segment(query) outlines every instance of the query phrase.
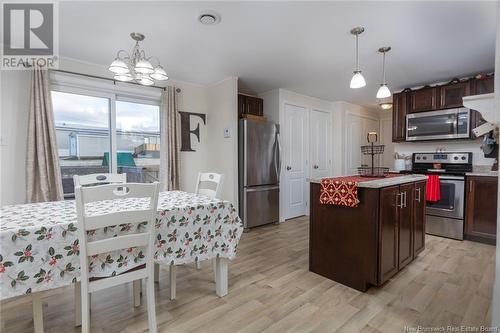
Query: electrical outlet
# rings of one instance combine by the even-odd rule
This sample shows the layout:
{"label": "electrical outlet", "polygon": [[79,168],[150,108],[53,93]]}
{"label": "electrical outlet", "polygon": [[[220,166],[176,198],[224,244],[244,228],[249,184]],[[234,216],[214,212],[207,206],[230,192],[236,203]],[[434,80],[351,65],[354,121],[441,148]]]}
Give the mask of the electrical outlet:
{"label": "electrical outlet", "polygon": [[224,128],[224,138],[229,138],[231,137],[231,133],[230,128]]}

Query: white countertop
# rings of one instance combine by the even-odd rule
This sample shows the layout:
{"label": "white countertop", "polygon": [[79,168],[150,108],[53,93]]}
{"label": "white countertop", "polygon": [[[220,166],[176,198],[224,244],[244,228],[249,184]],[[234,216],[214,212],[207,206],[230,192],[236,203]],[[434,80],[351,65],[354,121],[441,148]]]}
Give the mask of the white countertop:
{"label": "white countertop", "polygon": [[474,172],[466,173],[466,176],[483,176],[498,177],[498,171],[472,171]]}
{"label": "white countertop", "polygon": [[[409,175],[404,175],[396,177],[386,178],[381,178],[375,179],[369,178],[365,181],[358,183],[358,188],[381,188],[396,185],[418,181],[426,180],[428,176],[415,174],[411,174]],[[320,183],[322,178],[313,178],[308,180],[312,183]]]}

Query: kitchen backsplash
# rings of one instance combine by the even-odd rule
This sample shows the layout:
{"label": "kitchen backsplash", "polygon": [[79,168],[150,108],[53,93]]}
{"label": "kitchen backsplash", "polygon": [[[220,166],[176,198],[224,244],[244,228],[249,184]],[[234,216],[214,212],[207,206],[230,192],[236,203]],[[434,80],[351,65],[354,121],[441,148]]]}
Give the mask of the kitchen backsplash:
{"label": "kitchen backsplash", "polygon": [[495,160],[490,158],[484,158],[484,154],[480,148],[483,138],[475,140],[440,141],[426,142],[411,142],[394,144],[394,151],[400,154],[410,155],[415,152],[434,152],[438,149],[442,148],[447,152],[473,152],[473,165],[486,166],[491,166]]}

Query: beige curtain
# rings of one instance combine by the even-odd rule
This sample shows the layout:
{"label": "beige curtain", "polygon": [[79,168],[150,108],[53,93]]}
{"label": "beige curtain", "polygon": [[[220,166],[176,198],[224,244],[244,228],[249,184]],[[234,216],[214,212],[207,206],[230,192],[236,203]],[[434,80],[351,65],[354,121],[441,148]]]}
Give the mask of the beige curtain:
{"label": "beige curtain", "polygon": [[161,190],[179,190],[179,153],[180,131],[179,116],[177,110],[177,101],[175,87],[168,86],[163,93],[162,91],[160,109],[161,134],[160,155],[160,176]]}
{"label": "beige curtain", "polygon": [[63,199],[63,193],[61,175],[59,164],[54,121],[49,85],[49,75],[48,71],[35,68],[32,74],[30,105],[28,124],[28,132],[26,164],[26,201],[29,203],[34,202],[55,201]]}

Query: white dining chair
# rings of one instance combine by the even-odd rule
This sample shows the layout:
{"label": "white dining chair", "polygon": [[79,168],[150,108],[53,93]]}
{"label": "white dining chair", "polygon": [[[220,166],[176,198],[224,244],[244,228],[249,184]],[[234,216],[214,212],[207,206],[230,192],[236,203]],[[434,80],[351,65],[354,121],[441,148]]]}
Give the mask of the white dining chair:
{"label": "white dining chair", "polygon": [[[127,182],[127,174],[125,173],[118,174],[114,173],[94,173],[96,174],[78,175],[74,175],[73,178],[75,188],[78,186],[93,186],[109,184],[122,184]],[[80,296],[81,292],[80,286],[80,282],[76,282],[75,287],[75,326],[81,326],[81,320],[80,315],[81,313],[80,309],[81,301]],[[141,281],[139,280],[133,282],[133,288],[134,306],[136,307],[140,306],[141,302],[141,297],[142,288]]]}
{"label": "white dining chair", "polygon": [[[81,311],[82,333],[88,333],[90,329],[90,309],[89,294],[103,289],[130,282],[146,279],[148,318],[150,332],[157,332],[154,293],[154,273],[153,269],[154,251],[154,223],[157,211],[159,184],[156,182],[148,184],[129,183],[123,184],[113,184],[87,187],[79,186],[75,188],[78,234],[80,243],[81,299]],[[88,265],[90,256],[122,249],[127,249],[131,247],[145,247],[145,266],[115,276],[98,279],[90,279],[88,272]],[[147,208],[132,210],[125,210],[109,212],[101,215],[89,215],[86,210],[87,205],[104,200],[126,199],[127,198],[136,198],[144,200],[149,199],[149,204]],[[148,221],[145,232],[118,236],[90,242],[87,237],[87,231],[125,223],[138,223]]]}
{"label": "white dining chair", "polygon": [[[205,195],[211,198],[220,198],[220,196],[224,179],[224,174],[210,173],[211,172],[206,173],[198,172],[198,179],[196,185],[195,193]],[[216,189],[210,188],[203,188],[202,185],[203,183],[207,183]],[[196,261],[196,268],[201,270],[201,265],[200,261]]]}
{"label": "white dining chair", "polygon": [[[224,179],[224,174],[211,173],[209,172],[205,173],[199,172],[197,181],[196,186],[195,193],[205,195],[211,198],[220,198],[220,196]],[[202,187],[206,183],[210,184],[214,188],[210,188]]]}
{"label": "white dining chair", "polygon": [[[211,198],[220,198],[220,196],[224,179],[224,174],[210,173],[211,172],[205,173],[199,172],[196,184],[195,193],[200,194],[207,196]],[[176,298],[176,273],[177,267],[172,264],[169,267],[170,293],[170,299],[173,300]],[[155,277],[155,281],[158,282],[159,280],[159,275],[160,265],[156,263],[154,269]],[[200,261],[196,261],[195,265],[197,269],[201,269]],[[202,186],[207,184],[207,183],[212,186],[209,188]],[[216,270],[214,260],[214,271]]]}

